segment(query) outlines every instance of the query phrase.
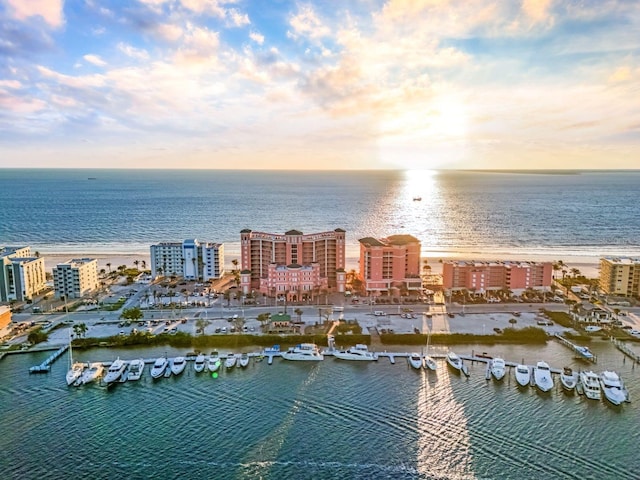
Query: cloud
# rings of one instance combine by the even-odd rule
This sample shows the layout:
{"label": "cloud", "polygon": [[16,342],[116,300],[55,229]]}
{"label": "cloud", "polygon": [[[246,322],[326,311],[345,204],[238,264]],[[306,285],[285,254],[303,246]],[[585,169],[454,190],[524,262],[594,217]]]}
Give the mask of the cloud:
{"label": "cloud", "polygon": [[263,35],[257,32],[252,31],[249,35],[250,39],[254,41],[256,43],[260,45],[263,45],[265,38]]}
{"label": "cloud", "polygon": [[245,13],[241,13],[235,9],[230,9],[227,13],[229,18],[231,22],[231,26],[240,27],[247,25],[251,23],[247,14]]}
{"label": "cloud", "polygon": [[107,65],[107,62],[106,62],[97,55],[91,54],[87,54],[83,56],[83,59],[89,63],[99,67],[103,67]]}
{"label": "cloud", "polygon": [[183,34],[183,30],[180,26],[168,23],[164,23],[155,26],[152,30],[156,35],[165,40],[170,42],[174,42],[178,40]]}
{"label": "cloud", "polygon": [[322,22],[311,5],[304,5],[299,7],[297,14],[290,16],[289,21],[292,31],[288,32],[288,35],[294,38],[303,37],[314,40],[331,35],[331,29]]}
{"label": "cloud", "polygon": [[46,23],[55,28],[61,27],[64,21],[63,16],[63,0],[4,0],[8,6],[16,19],[23,20],[36,16],[41,17]]}
{"label": "cloud", "polygon": [[550,20],[550,12],[551,0],[523,0],[522,7],[523,11],[535,22],[545,22]]}
{"label": "cloud", "polygon": [[127,56],[134,59],[143,61],[149,59],[149,55],[147,51],[143,49],[136,48],[131,45],[121,42],[117,43],[117,49],[123,53]]}

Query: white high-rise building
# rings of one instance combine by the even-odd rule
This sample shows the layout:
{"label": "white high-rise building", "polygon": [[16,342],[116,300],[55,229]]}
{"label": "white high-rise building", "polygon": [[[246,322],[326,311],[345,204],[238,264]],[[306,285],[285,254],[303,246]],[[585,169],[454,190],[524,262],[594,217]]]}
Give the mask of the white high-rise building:
{"label": "white high-rise building", "polygon": [[80,259],[74,259],[57,265],[53,270],[53,274],[55,293],[56,298],[80,298],[98,288],[98,276],[97,259],[82,258]]}
{"label": "white high-rise building", "polygon": [[165,242],[150,246],[151,272],[153,278],[160,276],[177,276],[192,280],[199,279],[206,281],[219,278],[224,274],[224,245],[218,243],[200,242],[195,239],[186,239],[182,243],[174,242]]}
{"label": "white high-rise building", "polygon": [[43,259],[32,255],[30,247],[0,247],[0,301],[23,300],[29,300],[36,294],[45,289],[46,285],[45,267]]}

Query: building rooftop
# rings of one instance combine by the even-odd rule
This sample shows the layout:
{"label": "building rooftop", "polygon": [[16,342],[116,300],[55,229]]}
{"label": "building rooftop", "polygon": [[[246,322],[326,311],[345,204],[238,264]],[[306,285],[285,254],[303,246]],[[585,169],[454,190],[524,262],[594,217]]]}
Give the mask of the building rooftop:
{"label": "building rooftop", "polygon": [[395,245],[404,245],[412,243],[419,243],[419,240],[415,237],[411,235],[407,234],[400,234],[398,235],[394,235],[390,236],[386,239],[390,244]]}
{"label": "building rooftop", "polygon": [[303,232],[302,232],[298,230],[293,229],[286,232],[285,231],[285,235],[303,235]]}
{"label": "building rooftop", "polygon": [[604,257],[600,259],[610,263],[618,265],[640,265],[640,258],[622,257]]}
{"label": "building rooftop", "polygon": [[377,239],[372,237],[367,237],[360,239],[359,242],[365,245],[370,246],[384,246],[385,244],[381,242]]}
{"label": "building rooftop", "polygon": [[461,267],[469,266],[472,267],[499,266],[503,266],[508,268],[515,267],[530,267],[542,265],[546,264],[550,264],[553,262],[545,262],[523,261],[486,261],[464,260],[448,260],[443,262],[443,263]]}

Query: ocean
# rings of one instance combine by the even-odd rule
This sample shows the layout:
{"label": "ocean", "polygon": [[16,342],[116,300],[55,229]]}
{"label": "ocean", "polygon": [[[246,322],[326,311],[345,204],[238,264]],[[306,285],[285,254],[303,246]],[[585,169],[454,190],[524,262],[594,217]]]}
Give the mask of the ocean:
{"label": "ocean", "polygon": [[[440,359],[437,372],[413,371],[399,358],[394,366],[386,358],[374,363],[342,362],[328,357],[322,362],[252,362],[246,370],[223,371],[217,378],[194,372],[191,363],[179,378],[151,380],[148,365],[141,381],[107,387],[92,385],[77,388],[65,386],[66,354],[57,361],[48,375],[28,375],[28,368],[46,358],[47,353],[9,355],[0,362],[0,461],[4,479],[115,478],[140,479],[206,478],[243,479],[418,479],[441,480],[638,479],[640,463],[637,447],[640,437],[640,372],[605,340],[590,345],[599,358],[596,367],[572,358],[570,351],[554,341],[545,346],[456,346],[457,353],[486,352],[531,364],[543,358],[556,368],[571,364],[575,369],[618,370],[631,391],[632,402],[618,407],[562,392],[557,383],[549,394],[539,394],[532,388],[518,389],[512,373],[500,383],[485,380],[485,364],[472,365],[469,379],[453,374]],[[117,356],[127,359],[184,353],[171,348],[76,351],[75,359],[112,361]]]}
{"label": "ocean", "polygon": [[344,228],[347,232],[347,265],[355,269],[358,255],[358,239],[367,236],[380,237],[405,232],[420,238],[424,256],[430,258],[495,256],[498,260],[508,255],[526,259],[539,256],[570,261],[575,258],[621,255],[640,256],[640,207],[640,171],[520,172],[432,171],[326,171],[304,172],[274,171],[114,170],[52,170],[0,169],[0,244],[30,245],[42,253],[148,253],[150,244],[192,238],[224,243],[228,260],[239,255],[239,232],[243,229],[281,233],[294,228],[309,233]]}

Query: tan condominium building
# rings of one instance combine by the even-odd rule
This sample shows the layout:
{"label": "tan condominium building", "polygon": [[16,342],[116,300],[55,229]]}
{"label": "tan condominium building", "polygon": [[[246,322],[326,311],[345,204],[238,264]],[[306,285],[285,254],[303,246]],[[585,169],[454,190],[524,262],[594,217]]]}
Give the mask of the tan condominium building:
{"label": "tan condominium building", "polygon": [[552,282],[552,271],[553,267],[551,262],[503,261],[445,261],[443,265],[443,289],[452,291],[461,290],[469,290],[480,293],[492,290],[508,289],[517,294],[529,288],[539,290],[549,290]]}
{"label": "tan condominium building", "polygon": [[0,247],[0,301],[17,301],[30,300],[34,296],[46,288],[46,281],[44,260],[36,255],[32,255],[30,247]]}
{"label": "tan condominium building", "polygon": [[345,230],[339,228],[332,231],[309,234],[296,230],[290,230],[283,234],[258,232],[247,229],[241,230],[241,286],[244,294],[257,291],[270,296],[284,296],[293,301],[309,300],[323,291],[344,292],[346,276],[345,271]]}
{"label": "tan condominium building", "polygon": [[615,295],[629,297],[636,297],[640,298],[640,258],[618,257],[606,257],[600,259],[600,266],[599,285],[601,290],[608,295]]}
{"label": "tan condominium building", "polygon": [[419,240],[412,235],[402,234],[379,239],[368,237],[359,240],[360,246],[359,273],[364,289],[368,292],[375,292],[379,294],[406,293],[413,291],[422,291],[422,282],[420,276],[420,257],[421,245]]}
{"label": "tan condominium building", "polygon": [[56,298],[80,298],[97,289],[99,285],[98,280],[98,274],[97,259],[81,258],[79,259],[73,259],[63,263],[58,264],[53,270],[53,274],[55,294]]}

